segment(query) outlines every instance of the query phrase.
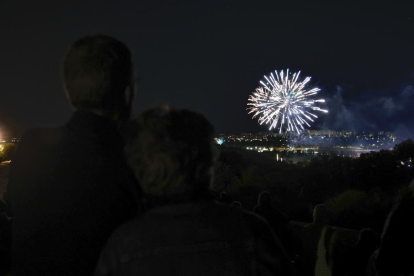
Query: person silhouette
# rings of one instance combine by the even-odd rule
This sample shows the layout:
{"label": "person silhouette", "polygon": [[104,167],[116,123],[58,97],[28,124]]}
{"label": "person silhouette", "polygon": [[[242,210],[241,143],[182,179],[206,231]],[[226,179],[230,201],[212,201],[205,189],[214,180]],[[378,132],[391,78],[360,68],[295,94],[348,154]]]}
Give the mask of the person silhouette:
{"label": "person silhouette", "polygon": [[350,275],[361,276],[366,275],[367,268],[368,262],[370,258],[374,251],[378,248],[379,242],[379,238],[375,232],[371,229],[367,228],[360,231],[357,243],[335,259],[334,268],[334,275],[337,276],[344,275],[342,276]]}
{"label": "person silhouette", "polygon": [[120,133],[120,125],[129,119],[134,87],[134,69],[130,51],[120,40],[104,35],[82,37],[72,44],[63,61],[63,83],[65,92],[74,110],[72,117],[67,124],[61,127],[32,129],[26,132],[22,138],[12,163],[7,192],[7,201],[10,206],[12,221],[12,275],[91,275],[102,249],[113,230],[125,221],[135,216],[142,211],[141,201],[141,190],[126,162],[123,153],[123,139]]}
{"label": "person silhouette", "polygon": [[410,253],[414,245],[414,238],[413,233],[414,229],[413,224],[408,222],[414,215],[414,179],[409,186],[409,191],[400,201],[395,204],[389,214],[385,223],[381,238],[381,245],[370,260],[374,262],[374,268],[378,275],[414,275],[414,264],[412,261],[412,254]]}
{"label": "person silhouette", "polygon": [[129,163],[145,193],[148,201],[152,202],[152,208],[142,215],[124,224],[114,232],[103,251],[94,275],[216,275],[292,275],[290,263],[275,235],[266,221],[254,214],[227,204],[213,200],[209,188],[212,184],[215,163],[217,159],[218,151],[214,141],[214,128],[208,120],[200,114],[187,110],[165,110],[153,109],[144,113],[131,123],[125,151]]}
{"label": "person silhouette", "polygon": [[331,258],[332,253],[329,250],[333,237],[334,231],[332,227],[328,225],[329,219],[329,214],[324,205],[320,204],[315,206],[313,214],[313,223],[306,225],[302,230],[303,253],[302,254],[302,275],[310,275],[314,276],[332,275]]}
{"label": "person silhouette", "polygon": [[11,260],[11,223],[10,218],[7,216],[5,203],[0,199],[0,275],[6,275],[10,272]]}
{"label": "person silhouette", "polygon": [[272,228],[280,239],[286,249],[289,251],[291,243],[291,234],[287,228],[287,225],[290,220],[289,216],[280,210],[280,202],[278,198],[272,196],[269,192],[265,191],[259,194],[258,200],[258,204],[254,207],[253,212],[263,217],[268,221]]}
{"label": "person silhouette", "polygon": [[273,228],[274,228],[275,232],[281,234],[286,225],[290,220],[289,216],[280,210],[280,204],[278,199],[275,197],[273,197],[269,192],[265,191],[260,193],[258,199],[258,204],[254,207],[253,212],[258,214],[267,219]]}

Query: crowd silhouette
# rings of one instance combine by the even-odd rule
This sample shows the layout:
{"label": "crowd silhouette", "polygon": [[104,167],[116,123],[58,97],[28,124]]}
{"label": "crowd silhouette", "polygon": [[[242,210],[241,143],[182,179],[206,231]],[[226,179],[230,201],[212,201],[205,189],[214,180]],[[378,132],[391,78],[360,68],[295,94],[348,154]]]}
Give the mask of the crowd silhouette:
{"label": "crowd silhouette", "polygon": [[353,275],[402,276],[414,275],[411,249],[414,244],[413,227],[408,221],[414,214],[414,202],[413,189],[398,202],[390,212],[381,237],[371,229],[362,229],[352,246],[341,244],[341,231],[330,224],[329,210],[321,204],[314,207],[313,222],[302,227],[299,232],[292,229],[292,220],[285,211],[277,194],[267,191],[260,192],[255,208],[247,210],[241,200],[235,200],[227,191],[215,191],[211,189],[214,176],[214,168],[219,155],[218,148],[213,139],[214,127],[203,115],[186,109],[152,108],[130,121],[131,105],[137,80],[130,50],[119,40],[103,35],[83,37],[73,43],[66,55],[63,64],[63,82],[66,94],[74,110],[72,118],[62,127],[33,129],[25,133],[13,159],[6,196],[0,203],[0,275],[288,275],[321,276],[328,275],[349,276]]}

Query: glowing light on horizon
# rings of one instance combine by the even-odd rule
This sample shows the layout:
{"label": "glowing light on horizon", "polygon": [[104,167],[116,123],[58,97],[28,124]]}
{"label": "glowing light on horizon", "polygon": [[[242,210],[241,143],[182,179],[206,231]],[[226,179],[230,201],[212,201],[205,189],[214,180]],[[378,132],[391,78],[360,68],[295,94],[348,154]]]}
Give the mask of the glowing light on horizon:
{"label": "glowing light on horizon", "polygon": [[221,138],[216,138],[216,143],[220,145],[222,145],[224,142],[225,141]]}
{"label": "glowing light on horizon", "polygon": [[284,130],[291,132],[296,132],[299,134],[305,129],[304,125],[310,127],[310,122],[314,122],[314,119],[319,117],[312,112],[314,111],[328,113],[328,110],[322,109],[314,104],[317,103],[324,103],[324,99],[314,100],[310,98],[318,93],[319,88],[313,88],[309,90],[305,89],[306,84],[310,81],[311,77],[307,77],[302,81],[298,81],[300,71],[293,74],[292,78],[289,78],[289,69],[287,69],[285,76],[283,71],[272,73],[268,76],[264,76],[265,82],[260,80],[260,86],[249,96],[247,105],[252,107],[247,108],[249,114],[253,113],[253,118],[257,117],[260,124],[269,124],[269,130],[279,128],[279,134]]}

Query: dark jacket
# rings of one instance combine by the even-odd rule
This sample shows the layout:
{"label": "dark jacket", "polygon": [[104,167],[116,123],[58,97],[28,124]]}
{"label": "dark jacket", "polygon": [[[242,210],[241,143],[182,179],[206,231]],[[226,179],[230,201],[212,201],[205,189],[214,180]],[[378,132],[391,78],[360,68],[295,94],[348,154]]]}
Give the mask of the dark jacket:
{"label": "dark jacket", "polygon": [[207,200],[198,202],[163,206],[152,209],[143,215],[121,226],[112,236],[101,256],[95,275],[117,275],[121,276],[132,275],[215,275],[291,275],[290,264],[274,233],[266,222],[261,218],[238,207],[226,205]]}
{"label": "dark jacket", "polygon": [[382,236],[381,245],[376,254],[375,262],[377,271],[379,276],[392,275],[414,275],[414,269],[413,254],[412,252],[414,244],[414,228],[412,222],[410,222],[414,216],[414,193],[411,192],[405,196],[393,207],[388,216],[383,231]]}
{"label": "dark jacket", "polygon": [[110,235],[117,226],[138,214],[141,191],[123,156],[123,143],[118,131],[118,124],[111,120],[86,111],[76,111],[66,127],[37,129],[29,131],[24,135],[13,160],[8,187],[8,200],[11,205],[12,229],[12,275],[88,275],[92,274],[100,253]]}
{"label": "dark jacket", "polygon": [[332,246],[335,241],[335,232],[334,228],[323,223],[315,222],[307,225],[302,228],[302,241],[303,245],[302,260],[302,270],[300,274],[305,276],[322,275],[331,275],[333,261],[332,260],[333,253],[331,249]]}

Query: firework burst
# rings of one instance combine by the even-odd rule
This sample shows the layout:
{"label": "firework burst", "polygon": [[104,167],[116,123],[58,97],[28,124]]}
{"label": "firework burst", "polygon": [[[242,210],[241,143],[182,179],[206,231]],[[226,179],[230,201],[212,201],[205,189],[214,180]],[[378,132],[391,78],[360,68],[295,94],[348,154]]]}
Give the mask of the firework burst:
{"label": "firework burst", "polygon": [[266,82],[260,81],[261,86],[257,88],[249,97],[247,105],[252,107],[247,108],[249,114],[253,113],[253,118],[258,117],[258,122],[261,124],[265,123],[270,125],[269,130],[278,128],[280,133],[284,130],[291,132],[297,132],[299,135],[304,129],[304,125],[310,127],[310,122],[314,122],[313,118],[318,118],[312,111],[329,112],[314,105],[318,102],[325,102],[325,99],[312,100],[311,96],[316,95],[320,88],[315,88],[308,90],[305,89],[306,84],[310,81],[311,77],[307,77],[302,81],[298,81],[300,71],[293,74],[292,78],[289,78],[289,69],[286,70],[286,76],[282,69],[279,74],[276,70],[274,75],[272,72],[269,76],[264,76]]}

